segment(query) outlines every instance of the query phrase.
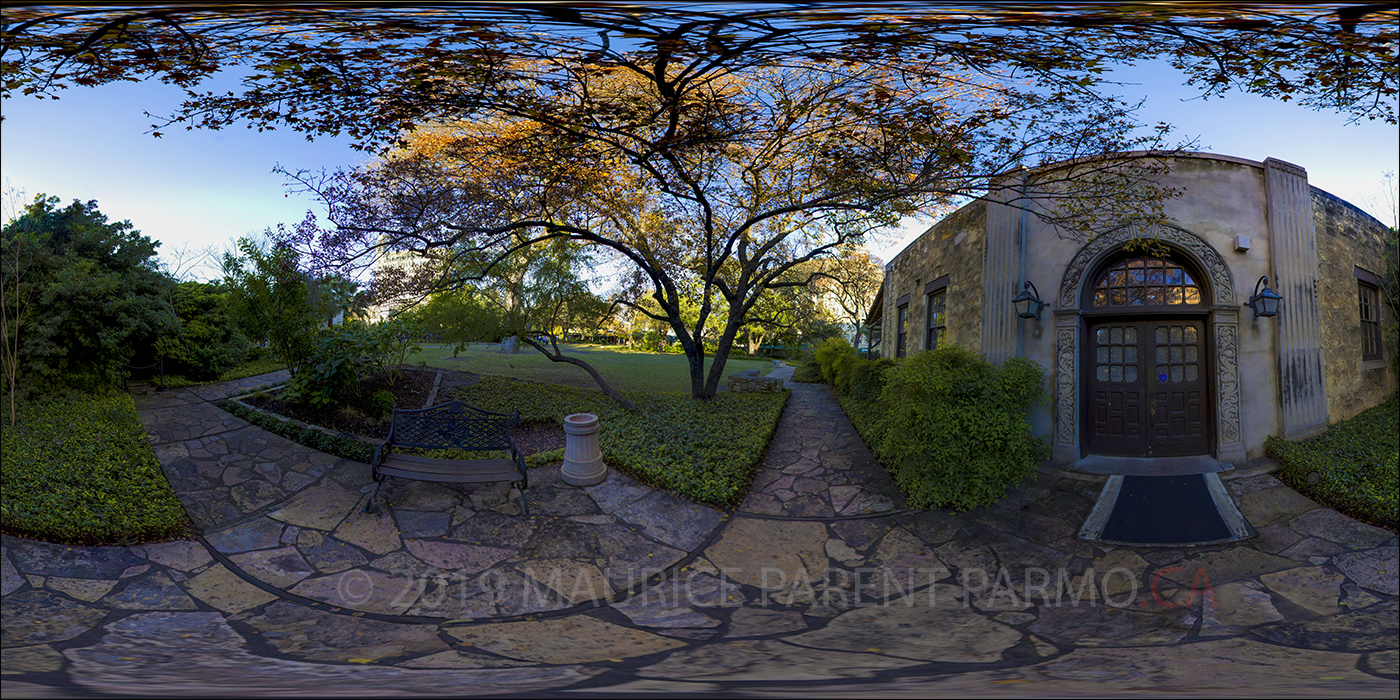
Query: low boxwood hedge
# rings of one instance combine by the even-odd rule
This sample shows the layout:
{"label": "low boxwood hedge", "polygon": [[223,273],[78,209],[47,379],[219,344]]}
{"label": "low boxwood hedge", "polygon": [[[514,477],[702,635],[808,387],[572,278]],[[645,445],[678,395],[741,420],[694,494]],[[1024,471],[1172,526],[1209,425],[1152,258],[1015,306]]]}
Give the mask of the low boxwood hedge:
{"label": "low boxwood hedge", "polygon": [[0,459],[0,489],[3,493],[3,528],[6,533],[47,541],[77,544],[129,544],[183,537],[190,531],[187,517],[160,467],[129,395],[115,393],[108,395],[70,394],[18,405],[16,426],[10,427],[6,410]]}
{"label": "low boxwood hedge", "polygon": [[1393,396],[1385,403],[1332,426],[1321,436],[1298,442],[1291,442],[1272,436],[1266,439],[1265,447],[1268,454],[1283,466],[1275,475],[1297,491],[1356,519],[1395,531],[1400,525],[1400,427],[1400,400]]}

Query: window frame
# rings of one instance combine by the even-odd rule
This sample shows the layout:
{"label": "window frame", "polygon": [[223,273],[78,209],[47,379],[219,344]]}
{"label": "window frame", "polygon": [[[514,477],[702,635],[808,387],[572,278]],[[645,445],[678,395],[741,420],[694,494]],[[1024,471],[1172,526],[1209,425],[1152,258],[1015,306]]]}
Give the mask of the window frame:
{"label": "window frame", "polygon": [[898,299],[896,310],[897,321],[896,358],[902,358],[906,356],[908,321],[908,311],[909,303],[908,294]]}
{"label": "window frame", "polygon": [[[942,346],[946,338],[947,318],[947,299],[946,292],[950,276],[946,274],[924,285],[926,322],[924,351],[932,350]],[[935,324],[934,310],[936,298],[942,301],[938,306],[939,311],[938,318],[939,323]]]}
{"label": "window frame", "polygon": [[1380,291],[1378,287],[1363,279],[1357,279],[1358,291],[1359,316],[1361,335],[1361,361],[1379,360],[1383,358],[1383,339],[1381,325]]}

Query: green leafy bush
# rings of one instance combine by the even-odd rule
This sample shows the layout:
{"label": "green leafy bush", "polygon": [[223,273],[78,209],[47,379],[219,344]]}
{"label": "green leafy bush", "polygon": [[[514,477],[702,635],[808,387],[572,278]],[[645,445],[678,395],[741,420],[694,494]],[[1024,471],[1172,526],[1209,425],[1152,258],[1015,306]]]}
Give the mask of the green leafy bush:
{"label": "green leafy bush", "polygon": [[248,341],[230,315],[227,297],[217,285],[195,282],[183,282],[173,286],[169,293],[169,300],[177,322],[172,330],[157,340],[155,351],[167,359],[166,371],[198,381],[214,380],[225,372],[241,363],[247,354]]}
{"label": "green leafy bush", "polygon": [[835,386],[840,372],[855,359],[854,349],[844,338],[832,337],[825,340],[818,346],[815,352],[815,359],[819,366],[821,375],[824,381]]}
{"label": "green leafy bush", "polygon": [[6,533],[43,540],[79,544],[126,544],[184,537],[189,530],[185,514],[158,463],[129,395],[64,394],[44,402],[18,404],[16,427],[10,428],[6,414],[0,454],[0,488],[3,492],[3,528]]}
{"label": "green leafy bush", "polygon": [[396,402],[396,398],[393,393],[387,390],[378,390],[371,395],[367,407],[370,415],[377,417],[381,417],[389,415],[393,411]]}
{"label": "green leafy bush", "polygon": [[896,364],[890,359],[877,360],[857,359],[851,371],[851,378],[849,394],[858,401],[865,402],[877,402],[885,388],[887,372]]}
{"label": "green leafy bush", "polygon": [[1400,525],[1400,422],[1400,400],[1393,396],[1383,404],[1330,427],[1327,433],[1305,441],[1291,442],[1272,436],[1265,439],[1266,452],[1283,466],[1275,475],[1297,491],[1359,520],[1395,531]]}
{"label": "green leafy bush", "polygon": [[809,361],[795,369],[791,381],[799,383],[821,383],[822,379],[818,362],[814,361]]}
{"label": "green leafy bush", "polygon": [[1032,434],[1024,412],[1043,397],[1044,370],[1030,360],[1014,357],[999,369],[965,348],[951,346],[917,354],[889,369],[880,403],[890,408],[878,452],[913,505],[924,509],[945,507],[963,510],[987,506],[1000,499],[1007,487],[1026,478],[1045,455],[1044,442]]}

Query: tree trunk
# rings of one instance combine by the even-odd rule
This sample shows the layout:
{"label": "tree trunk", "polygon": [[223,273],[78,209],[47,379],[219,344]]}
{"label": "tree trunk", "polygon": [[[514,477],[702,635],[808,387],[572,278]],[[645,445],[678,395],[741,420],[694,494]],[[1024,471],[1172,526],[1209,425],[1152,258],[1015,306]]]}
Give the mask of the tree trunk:
{"label": "tree trunk", "polygon": [[738,333],[739,324],[737,319],[731,319],[727,324],[717,344],[716,353],[712,361],[710,370],[706,385],[706,390],[708,397],[714,397],[727,360],[734,337]]}
{"label": "tree trunk", "polygon": [[610,386],[590,364],[576,357],[567,357],[563,355],[562,351],[554,352],[536,342],[527,335],[522,336],[525,343],[533,347],[552,361],[569,363],[580,367],[587,371],[603,392],[607,396],[627,411],[640,414],[640,409],[631,401]]}

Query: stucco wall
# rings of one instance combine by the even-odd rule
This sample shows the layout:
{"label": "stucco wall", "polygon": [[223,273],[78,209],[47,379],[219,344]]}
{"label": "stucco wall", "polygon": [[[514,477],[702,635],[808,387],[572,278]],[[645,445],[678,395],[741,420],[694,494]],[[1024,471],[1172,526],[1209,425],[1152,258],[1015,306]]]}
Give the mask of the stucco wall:
{"label": "stucco wall", "polygon": [[[1356,265],[1378,276],[1385,272],[1383,258],[1387,228],[1378,221],[1351,205],[1317,188],[1312,188],[1313,211],[1318,247],[1319,271],[1319,301],[1323,347],[1323,361],[1329,423],[1343,420],[1380,403],[1395,390],[1397,378],[1390,361],[1396,351],[1393,344],[1386,344],[1380,360],[1363,361],[1361,357],[1362,337]],[[1394,323],[1397,319],[1382,298],[1382,328]]]}
{"label": "stucco wall", "polygon": [[[1239,438],[1248,459],[1262,456],[1265,437],[1279,434],[1284,424],[1280,399],[1279,318],[1255,318],[1252,309],[1240,306],[1249,299],[1260,276],[1276,277],[1265,164],[1227,156],[1199,154],[1175,160],[1163,183],[1183,190],[1183,195],[1165,204],[1170,223],[1210,244],[1228,268],[1234,299],[1215,308],[1212,317],[1228,322],[1237,317],[1237,383],[1239,394]],[[1312,196],[1319,264],[1318,281],[1329,421],[1337,421],[1378,403],[1396,389],[1397,377],[1388,364],[1396,349],[1387,345],[1382,361],[1360,361],[1360,324],[1353,264],[1377,274],[1384,243],[1378,222],[1343,201],[1313,187]],[[986,208],[979,202],[958,211],[915,240],[889,263],[884,291],[883,354],[893,357],[897,298],[910,294],[907,353],[923,350],[925,313],[922,285],[946,273],[951,275],[948,293],[949,340],[980,353]],[[1050,306],[1039,320],[1018,321],[1026,356],[1047,368],[1049,389],[1055,392],[1057,310],[1060,324],[1076,313],[1077,303],[1062,307],[1060,289],[1066,270],[1081,248],[1081,242],[1062,237],[1056,230],[1032,217],[1028,227],[1027,276]],[[1036,433],[1049,436],[1055,426],[1051,410],[1030,416]],[[1236,236],[1248,236],[1249,250],[1236,250]],[[1395,322],[1391,310],[1384,306],[1382,324]],[[1208,331],[1213,356],[1217,339]],[[1219,447],[1223,436],[1216,434],[1213,441]]]}
{"label": "stucco wall", "polygon": [[985,203],[977,202],[960,209],[942,220],[916,239],[891,261],[886,271],[880,353],[885,357],[895,357],[898,312],[896,303],[900,297],[909,294],[909,321],[906,339],[906,355],[924,350],[927,312],[923,286],[946,274],[949,276],[945,306],[946,329],[945,340],[979,352],[980,345]]}
{"label": "stucco wall", "polygon": [[[1264,438],[1278,432],[1281,418],[1278,407],[1279,365],[1276,350],[1277,328],[1270,319],[1254,319],[1250,309],[1237,307],[1249,298],[1258,277],[1270,273],[1270,242],[1264,177],[1259,164],[1239,159],[1205,157],[1176,159],[1163,183],[1184,190],[1183,195],[1165,204],[1172,224],[1200,237],[1216,249],[1231,271],[1238,314],[1238,365],[1240,393],[1240,431],[1248,459],[1262,455]],[[1082,244],[1061,238],[1053,228],[1032,220],[1028,258],[1028,278],[1042,290],[1041,296],[1059,308],[1061,278]],[[1026,355],[1054,374],[1055,346],[1054,319],[1048,311],[1040,321],[1024,321]],[[1049,415],[1032,416],[1032,423],[1038,434],[1049,435],[1053,426]],[[1249,251],[1235,251],[1234,237],[1242,234],[1250,237]]]}

